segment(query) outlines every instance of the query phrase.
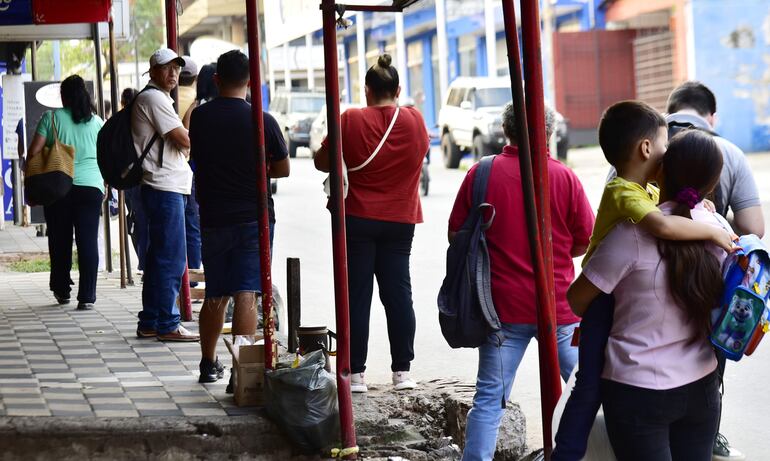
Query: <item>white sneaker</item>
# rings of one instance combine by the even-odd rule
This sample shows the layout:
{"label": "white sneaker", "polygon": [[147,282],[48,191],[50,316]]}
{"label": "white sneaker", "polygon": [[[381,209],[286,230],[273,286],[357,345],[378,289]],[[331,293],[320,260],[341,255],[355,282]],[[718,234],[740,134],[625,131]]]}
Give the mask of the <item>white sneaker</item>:
{"label": "white sneaker", "polygon": [[417,383],[411,379],[408,371],[400,371],[398,372],[392,372],[392,380],[395,390],[399,391],[404,390],[409,390],[417,388]]}
{"label": "white sneaker", "polygon": [[716,439],[712,457],[712,461],[744,461],[747,457],[736,449],[730,446],[726,438],[722,434],[718,433]]}
{"label": "white sneaker", "polygon": [[352,373],[351,378],[351,393],[364,393],[368,392],[367,386],[364,380],[364,373],[363,372],[359,373]]}

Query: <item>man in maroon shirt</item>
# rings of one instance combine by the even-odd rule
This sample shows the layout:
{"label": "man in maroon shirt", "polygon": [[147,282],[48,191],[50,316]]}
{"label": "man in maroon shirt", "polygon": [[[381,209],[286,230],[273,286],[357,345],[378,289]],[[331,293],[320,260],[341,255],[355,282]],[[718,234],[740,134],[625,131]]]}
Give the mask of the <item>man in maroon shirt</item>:
{"label": "man in maroon shirt", "polygon": [[[479,366],[473,406],[468,415],[463,461],[492,460],[494,456],[498,429],[502,415],[501,396],[508,399],[516,371],[530,340],[537,335],[535,284],[527,233],[513,107],[508,103],[503,112],[502,119],[503,128],[509,143],[494,160],[484,200],[494,206],[496,213],[494,222],[486,232],[491,268],[491,286],[494,305],[503,326],[504,341],[501,347],[496,346],[496,336],[479,348]],[[552,225],[558,349],[561,376],[566,381],[577,361],[577,349],[570,345],[572,334],[580,319],[571,312],[566,299],[566,292],[574,277],[573,258],[585,254],[594,223],[594,216],[579,180],[571,170],[556,160],[549,158],[548,163]],[[477,167],[472,167],[459,189],[449,221],[449,240],[460,228],[468,215],[472,200],[472,187]],[[549,140],[554,128],[554,111],[546,106],[546,133]]]}

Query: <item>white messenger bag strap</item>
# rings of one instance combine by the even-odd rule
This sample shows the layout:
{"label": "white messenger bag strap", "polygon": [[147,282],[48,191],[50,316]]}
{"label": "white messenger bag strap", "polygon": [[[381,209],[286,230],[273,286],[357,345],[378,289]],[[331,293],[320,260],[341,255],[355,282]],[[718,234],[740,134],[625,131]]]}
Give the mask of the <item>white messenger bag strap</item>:
{"label": "white messenger bag strap", "polygon": [[386,141],[394,125],[399,114],[400,108],[401,107],[397,106],[395,112],[389,126],[383,136],[379,144],[371,155],[360,165],[356,167],[352,168],[348,168],[348,172],[354,172],[362,169],[370,163],[376,156],[379,152]]}

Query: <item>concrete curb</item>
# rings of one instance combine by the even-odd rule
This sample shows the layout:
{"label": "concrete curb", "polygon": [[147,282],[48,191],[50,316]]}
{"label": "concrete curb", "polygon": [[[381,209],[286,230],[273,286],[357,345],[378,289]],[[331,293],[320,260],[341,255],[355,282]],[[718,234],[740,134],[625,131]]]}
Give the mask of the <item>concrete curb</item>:
{"label": "concrete curb", "polygon": [[155,417],[121,418],[33,417],[0,417],[0,444],[3,461],[28,460],[164,460],[221,460],[248,459],[262,461],[282,459],[300,460],[309,458],[292,455],[290,444],[275,426],[262,415],[229,417]]}

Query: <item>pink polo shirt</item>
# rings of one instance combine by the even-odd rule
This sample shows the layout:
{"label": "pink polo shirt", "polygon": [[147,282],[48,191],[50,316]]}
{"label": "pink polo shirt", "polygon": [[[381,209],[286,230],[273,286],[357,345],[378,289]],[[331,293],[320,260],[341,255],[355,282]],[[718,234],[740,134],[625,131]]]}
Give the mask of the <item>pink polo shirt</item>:
{"label": "pink polo shirt", "polygon": [[[491,286],[493,301],[501,321],[507,323],[536,324],[536,305],[534,272],[532,266],[521,182],[518,149],[512,146],[505,146],[502,153],[495,158],[489,179],[485,200],[494,206],[496,213],[492,225],[486,232],[491,268]],[[548,164],[550,194],[554,274],[557,324],[561,325],[579,322],[579,318],[572,313],[566,300],[566,292],[574,277],[573,248],[579,247],[586,248],[593,228],[594,216],[581,184],[577,177],[568,167],[549,157]],[[472,186],[477,168],[473,166],[467,174],[458,192],[449,220],[449,231],[458,231],[466,219],[472,201]]]}
{"label": "pink polo shirt", "polygon": [[[697,327],[688,321],[685,311],[676,304],[668,288],[666,266],[658,251],[656,238],[642,230],[640,226],[629,223],[623,223],[616,226],[598,247],[583,270],[583,275],[604,293],[613,293],[615,298],[614,319],[605,353],[605,365],[601,377],[617,382],[648,389],[665,390],[689,384],[713,372],[717,365],[713,349],[706,338],[691,343]],[[721,227],[730,226],[717,215],[706,210],[699,204],[692,212],[693,219]],[[722,263],[726,253],[714,245],[706,244]],[[672,201],[659,205],[664,214],[670,214]]]}

